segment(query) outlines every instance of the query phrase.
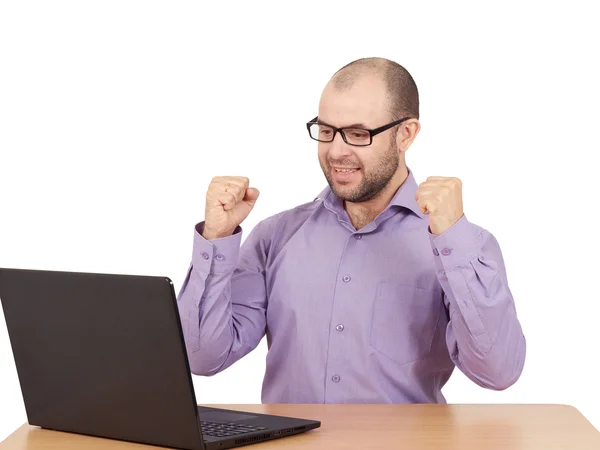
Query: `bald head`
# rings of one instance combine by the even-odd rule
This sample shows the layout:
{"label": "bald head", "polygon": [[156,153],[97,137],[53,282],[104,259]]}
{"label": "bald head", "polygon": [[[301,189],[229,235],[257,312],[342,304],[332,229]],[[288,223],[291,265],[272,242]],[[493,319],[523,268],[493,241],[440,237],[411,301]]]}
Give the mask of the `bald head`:
{"label": "bald head", "polygon": [[383,82],[386,89],[388,110],[392,120],[398,120],[405,117],[419,118],[419,100],[417,87],[411,75],[405,68],[393,61],[383,58],[360,58],[339,69],[331,78],[331,82],[336,90],[341,91],[351,89],[357,82],[366,77],[376,77]]}

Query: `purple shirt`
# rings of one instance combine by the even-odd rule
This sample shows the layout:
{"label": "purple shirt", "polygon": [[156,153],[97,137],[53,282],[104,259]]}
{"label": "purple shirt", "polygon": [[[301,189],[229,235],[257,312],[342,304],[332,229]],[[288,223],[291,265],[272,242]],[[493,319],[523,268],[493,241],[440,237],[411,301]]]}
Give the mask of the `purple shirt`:
{"label": "purple shirt", "polygon": [[509,287],[499,243],[491,233],[467,220],[465,214],[439,237],[430,233],[428,216],[421,213],[414,197],[418,188],[411,170],[386,209],[371,223],[357,231],[351,223],[340,199],[327,187],[316,200],[270,217],[257,224],[241,246],[241,226],[230,237],[209,241],[202,238],[203,221],[195,226],[192,262],[177,298],[191,370],[196,375],[214,375],[254,350],[266,333],[268,350],[262,394],[262,403],[446,403],[441,390],[456,366],[479,386],[501,391],[516,382],[523,369],[526,345]]}

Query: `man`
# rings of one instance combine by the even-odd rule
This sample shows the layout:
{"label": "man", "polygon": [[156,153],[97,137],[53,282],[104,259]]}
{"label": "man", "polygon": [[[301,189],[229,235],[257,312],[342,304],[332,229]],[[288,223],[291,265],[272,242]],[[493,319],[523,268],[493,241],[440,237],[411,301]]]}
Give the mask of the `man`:
{"label": "man", "polygon": [[318,117],[307,124],[311,138],[318,140],[319,161],[329,185],[316,200],[260,221],[241,246],[241,225],[260,195],[244,177],[214,177],[206,195],[205,221],[196,225],[192,262],[177,299],[192,373],[210,376],[223,370],[254,349],[266,333],[269,348],[262,394],[263,403],[446,403],[441,391],[456,365],[478,385],[499,391],[513,385],[523,370],[526,346],[509,287],[501,251],[493,234],[468,221],[463,212],[461,184],[458,178],[430,177],[418,187],[404,156],[420,130],[418,90],[410,74],[397,63],[376,57],[354,61],[334,74],[321,95]]}

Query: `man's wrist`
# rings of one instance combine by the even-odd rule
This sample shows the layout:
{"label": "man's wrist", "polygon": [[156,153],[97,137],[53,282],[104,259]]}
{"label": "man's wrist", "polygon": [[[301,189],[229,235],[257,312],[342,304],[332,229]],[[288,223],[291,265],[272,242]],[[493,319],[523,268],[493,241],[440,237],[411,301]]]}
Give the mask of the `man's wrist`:
{"label": "man's wrist", "polygon": [[233,229],[231,232],[225,233],[220,233],[214,232],[205,228],[202,233],[202,237],[207,240],[209,240],[209,241],[223,238],[228,237],[233,235]]}

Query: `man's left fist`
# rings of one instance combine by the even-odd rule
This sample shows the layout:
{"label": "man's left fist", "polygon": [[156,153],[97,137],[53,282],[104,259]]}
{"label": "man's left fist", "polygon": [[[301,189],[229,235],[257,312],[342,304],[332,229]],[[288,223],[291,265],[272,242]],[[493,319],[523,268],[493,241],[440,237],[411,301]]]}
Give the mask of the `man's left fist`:
{"label": "man's left fist", "polygon": [[455,177],[428,177],[426,181],[420,184],[415,197],[421,211],[425,214],[429,214],[429,228],[431,233],[435,235],[440,235],[460,219],[463,215],[462,192],[462,184],[461,180]]}

